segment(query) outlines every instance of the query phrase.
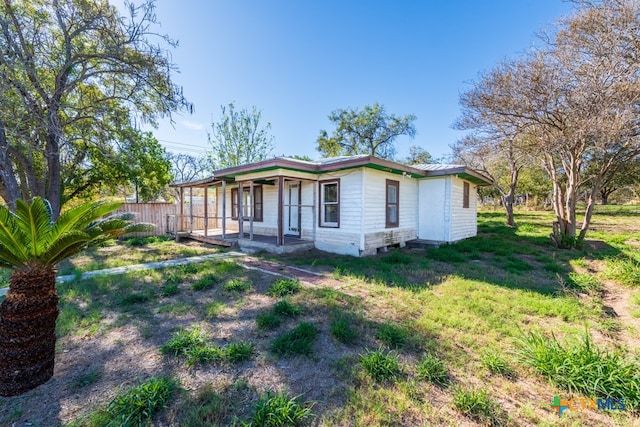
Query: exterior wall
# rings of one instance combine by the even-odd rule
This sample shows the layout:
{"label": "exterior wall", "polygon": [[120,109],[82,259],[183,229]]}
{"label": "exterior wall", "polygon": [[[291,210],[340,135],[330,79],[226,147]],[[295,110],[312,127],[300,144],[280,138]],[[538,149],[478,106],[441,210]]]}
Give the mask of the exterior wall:
{"label": "exterior wall", "polygon": [[[362,230],[364,241],[361,249],[363,255],[372,255],[376,253],[378,248],[398,244],[404,246],[406,240],[416,239],[417,225],[418,181],[412,178],[371,169],[365,169],[363,182],[364,208],[362,214]],[[386,228],[386,179],[394,180],[399,182],[399,227]]]}
{"label": "exterior wall", "polygon": [[429,240],[441,242],[448,241],[449,239],[450,222],[451,218],[450,212],[451,204],[447,202],[450,185],[450,177],[424,179],[419,181],[418,233],[418,238],[425,240]]}
{"label": "exterior wall", "polygon": [[[339,178],[340,182],[339,189],[339,228],[320,227],[316,221],[317,229],[315,239],[316,247],[324,251],[355,256],[360,256],[361,240],[362,208],[362,174],[364,168],[350,170],[338,171],[318,176],[319,181],[329,180]],[[316,209],[319,215],[322,208],[317,200],[315,201]],[[319,199],[319,183],[315,183],[317,187],[316,196]]]}
{"label": "exterior wall", "polygon": [[469,183],[469,208],[463,208],[463,185],[464,181],[456,177],[451,177],[451,222],[449,239],[446,241],[453,242],[470,237],[476,236],[477,232],[477,208],[476,185]]}

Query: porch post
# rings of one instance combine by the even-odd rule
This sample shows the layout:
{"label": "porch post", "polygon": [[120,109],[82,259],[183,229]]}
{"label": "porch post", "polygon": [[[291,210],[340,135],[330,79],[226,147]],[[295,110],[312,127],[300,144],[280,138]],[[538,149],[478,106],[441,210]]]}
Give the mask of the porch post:
{"label": "porch post", "polygon": [[180,217],[179,221],[179,225],[180,229],[177,228],[178,223],[176,221],[176,232],[185,230],[184,229],[184,187],[180,187],[180,204],[179,215]]}
{"label": "porch post", "polygon": [[284,181],[284,176],[278,176],[278,195],[277,200],[278,198],[277,219],[277,243],[276,241],[277,246],[282,246],[284,242],[283,225],[283,203]]}
{"label": "porch post", "polygon": [[253,237],[254,215],[255,208],[254,195],[254,190],[253,181],[250,181],[249,184],[250,201],[249,204],[250,226],[250,234],[249,239],[253,241]]}
{"label": "porch post", "polygon": [[226,236],[226,181],[223,180],[222,183],[222,240],[225,240]]}
{"label": "porch post", "polygon": [[317,209],[317,203],[318,199],[317,194],[318,186],[317,181],[313,181],[312,184],[313,189],[312,208],[312,219],[313,241],[315,245],[318,224],[317,215],[318,214]]}
{"label": "porch post", "polygon": [[209,188],[207,184],[204,188],[204,236],[207,237],[208,235],[208,194]]}
{"label": "porch post", "polygon": [[243,187],[242,182],[238,182],[238,221],[239,237],[240,239],[244,238],[243,221],[244,212],[243,209]]}
{"label": "porch post", "polygon": [[190,232],[193,232],[193,187],[190,187]]}

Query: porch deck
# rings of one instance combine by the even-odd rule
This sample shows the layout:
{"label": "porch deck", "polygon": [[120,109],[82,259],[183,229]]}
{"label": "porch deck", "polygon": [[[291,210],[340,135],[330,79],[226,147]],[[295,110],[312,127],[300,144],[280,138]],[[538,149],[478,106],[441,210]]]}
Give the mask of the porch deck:
{"label": "porch deck", "polygon": [[277,237],[273,236],[254,234],[252,241],[249,237],[249,233],[244,232],[242,238],[238,232],[226,232],[223,239],[222,229],[208,229],[206,233],[204,229],[200,230],[194,230],[178,233],[178,238],[188,238],[206,243],[228,247],[238,246],[243,250],[250,252],[256,252],[262,250],[274,253],[288,253],[301,250],[307,250],[315,247],[313,241],[304,239],[294,236],[284,235],[283,246],[277,246]]}

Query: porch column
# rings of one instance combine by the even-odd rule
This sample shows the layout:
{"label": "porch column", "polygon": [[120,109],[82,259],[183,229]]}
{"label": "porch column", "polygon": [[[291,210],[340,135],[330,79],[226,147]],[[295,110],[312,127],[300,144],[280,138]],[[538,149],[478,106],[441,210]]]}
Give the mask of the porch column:
{"label": "porch column", "polygon": [[238,213],[237,211],[238,217],[238,221],[239,237],[240,239],[244,238],[243,221],[244,212],[243,211],[243,187],[242,182],[239,182],[238,185]]}
{"label": "porch column", "polygon": [[278,192],[277,223],[277,240],[276,242],[277,246],[281,246],[284,244],[283,223],[283,204],[284,182],[284,176],[278,176]]}
{"label": "porch column", "polygon": [[312,220],[313,240],[315,244],[317,231],[318,223],[317,214],[318,214],[317,210],[318,196],[317,197],[318,184],[315,180],[312,183],[313,190],[312,207]]}
{"label": "porch column", "polygon": [[207,237],[208,235],[208,194],[209,188],[207,184],[204,188],[204,236]]}
{"label": "porch column", "polygon": [[222,183],[222,240],[225,240],[226,236],[226,181],[223,180]]}
{"label": "porch column", "polygon": [[253,241],[253,235],[254,229],[253,231],[254,221],[255,202],[254,199],[254,190],[253,181],[249,181],[249,193],[250,198],[249,205],[250,230],[250,234],[249,239]]}
{"label": "porch column", "polygon": [[190,232],[193,232],[193,187],[190,187],[190,196],[189,194],[190,200]]}
{"label": "porch column", "polygon": [[[179,219],[179,228],[180,229],[176,228],[176,232],[185,230],[184,229],[184,187],[180,187],[180,205],[179,214],[180,218]],[[175,223],[178,224],[178,222]]]}

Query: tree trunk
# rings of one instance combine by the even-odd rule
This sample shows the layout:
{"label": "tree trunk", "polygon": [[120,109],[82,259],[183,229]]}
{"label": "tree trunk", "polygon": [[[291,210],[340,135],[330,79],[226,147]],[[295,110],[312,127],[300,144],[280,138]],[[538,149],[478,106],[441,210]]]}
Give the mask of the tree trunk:
{"label": "tree trunk", "polygon": [[46,382],[53,376],[56,338],[55,327],[58,314],[58,298],[55,287],[56,268],[50,267],[35,266],[23,271],[14,271],[11,276],[9,290],[4,301],[0,305],[0,396],[15,396],[26,392]]}
{"label": "tree trunk", "polygon": [[2,181],[6,198],[5,201],[13,211],[16,205],[16,201],[20,196],[19,186],[15,175],[14,170],[9,154],[9,149],[4,122],[0,121],[0,178]]}
{"label": "tree trunk", "polygon": [[605,193],[607,192],[602,192],[604,193],[601,193],[601,197],[602,205],[608,205],[608,200],[609,194]]}

